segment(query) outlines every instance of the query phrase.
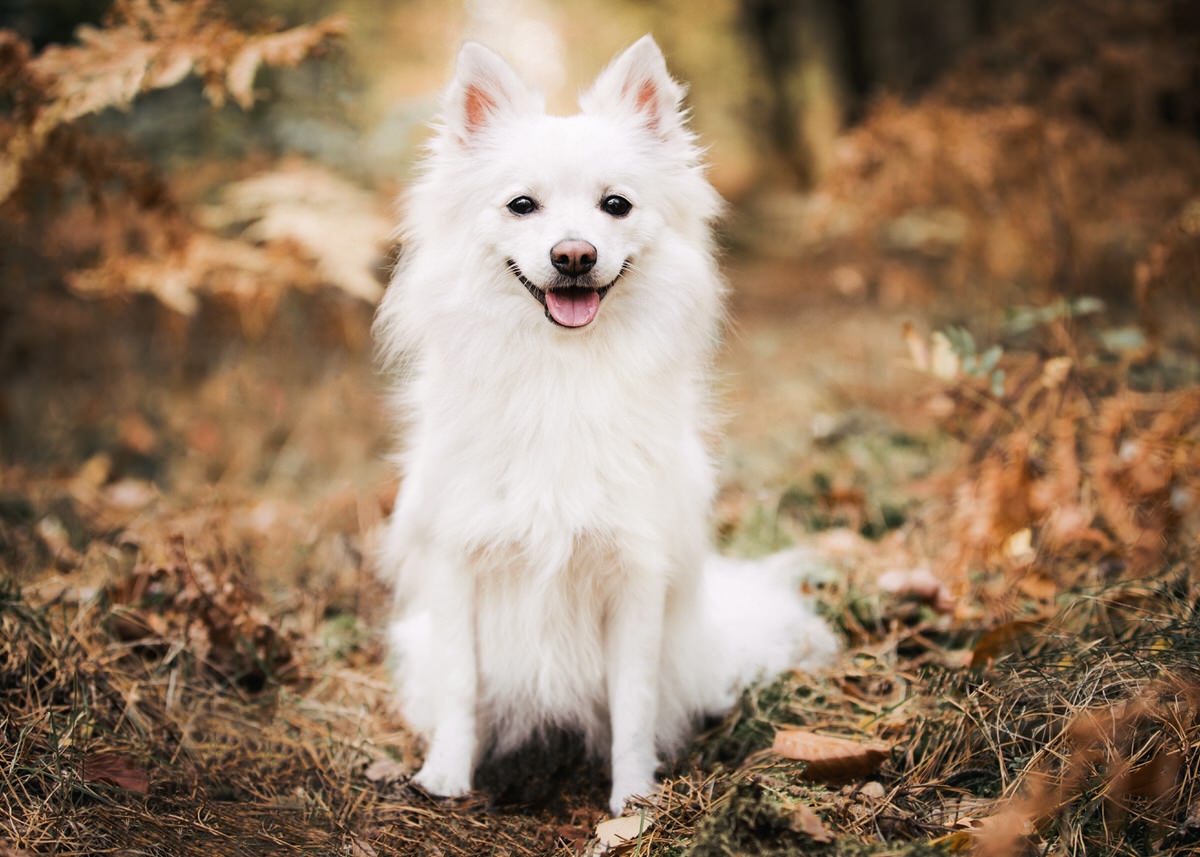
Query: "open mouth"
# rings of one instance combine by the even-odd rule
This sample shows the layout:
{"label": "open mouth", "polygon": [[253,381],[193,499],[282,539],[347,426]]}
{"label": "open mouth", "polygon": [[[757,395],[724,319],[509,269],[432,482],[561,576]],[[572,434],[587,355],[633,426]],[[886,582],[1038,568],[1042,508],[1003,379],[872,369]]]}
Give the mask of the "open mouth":
{"label": "open mouth", "polygon": [[629,266],[627,260],[614,279],[603,287],[567,285],[542,289],[526,278],[513,260],[508,260],[507,264],[511,272],[543,307],[547,318],[559,326],[570,328],[584,327],[592,322],[598,313],[600,302]]}

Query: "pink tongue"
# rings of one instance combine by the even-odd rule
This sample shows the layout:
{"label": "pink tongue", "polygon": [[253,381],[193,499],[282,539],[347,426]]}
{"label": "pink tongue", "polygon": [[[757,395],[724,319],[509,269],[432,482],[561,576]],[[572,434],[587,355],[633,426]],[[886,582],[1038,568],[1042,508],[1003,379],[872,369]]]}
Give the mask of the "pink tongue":
{"label": "pink tongue", "polygon": [[600,300],[598,292],[594,289],[571,287],[546,291],[545,297],[547,309],[554,320],[561,325],[568,327],[581,327],[590,323],[597,316]]}

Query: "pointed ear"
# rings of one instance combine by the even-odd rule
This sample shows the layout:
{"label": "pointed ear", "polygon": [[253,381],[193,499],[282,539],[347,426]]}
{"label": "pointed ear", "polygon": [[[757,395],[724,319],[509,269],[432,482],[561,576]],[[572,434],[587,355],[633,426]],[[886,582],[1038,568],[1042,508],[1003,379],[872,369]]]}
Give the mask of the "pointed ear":
{"label": "pointed ear", "polygon": [[497,121],[506,116],[534,112],[541,109],[542,98],[528,88],[512,68],[495,52],[475,42],[466,42],[459,52],[454,79],[443,96],[443,119],[447,128],[461,143],[469,145]]}
{"label": "pointed ear", "polygon": [[661,51],[650,35],[645,35],[613,60],[599,76],[591,88],[579,101],[584,112],[622,111],[634,115],[646,129],[665,140],[671,138],[683,130],[683,119],[680,106],[685,89],[670,77]]}

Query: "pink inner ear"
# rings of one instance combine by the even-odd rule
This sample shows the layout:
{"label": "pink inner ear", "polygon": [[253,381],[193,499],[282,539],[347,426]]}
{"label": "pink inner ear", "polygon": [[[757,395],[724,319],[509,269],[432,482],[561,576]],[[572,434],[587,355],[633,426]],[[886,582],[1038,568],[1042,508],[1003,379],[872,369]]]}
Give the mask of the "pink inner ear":
{"label": "pink inner ear", "polygon": [[474,133],[480,130],[486,125],[489,114],[495,111],[497,105],[495,100],[477,86],[472,85],[467,88],[464,97],[464,113],[466,130],[470,133]]}
{"label": "pink inner ear", "polygon": [[[659,123],[659,116],[657,100],[658,92],[652,80],[645,80],[638,86],[635,98],[635,107],[638,112],[644,114],[646,127],[650,130],[657,131]],[[627,95],[632,85],[627,85],[624,90]]]}

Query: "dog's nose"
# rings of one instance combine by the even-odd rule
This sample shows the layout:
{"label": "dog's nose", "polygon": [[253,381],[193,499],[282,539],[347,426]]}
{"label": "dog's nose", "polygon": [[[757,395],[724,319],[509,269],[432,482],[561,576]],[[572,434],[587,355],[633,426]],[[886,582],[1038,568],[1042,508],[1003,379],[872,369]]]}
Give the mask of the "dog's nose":
{"label": "dog's nose", "polygon": [[586,241],[580,240],[563,240],[554,245],[550,252],[552,264],[562,274],[573,277],[577,277],[586,273],[596,264],[597,256],[597,251],[594,245]]}

